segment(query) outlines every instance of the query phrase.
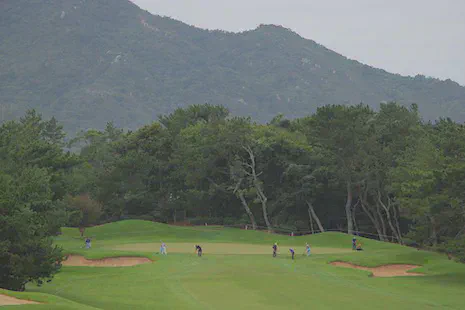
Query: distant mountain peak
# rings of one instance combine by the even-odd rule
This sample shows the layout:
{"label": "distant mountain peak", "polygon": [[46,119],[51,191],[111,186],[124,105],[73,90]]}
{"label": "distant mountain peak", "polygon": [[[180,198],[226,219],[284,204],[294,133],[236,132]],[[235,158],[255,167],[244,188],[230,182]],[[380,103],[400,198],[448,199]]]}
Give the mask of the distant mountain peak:
{"label": "distant mountain peak", "polygon": [[425,119],[448,117],[457,121],[465,121],[465,88],[450,80],[442,81],[421,76],[405,77],[367,66],[338,54],[313,41],[303,38],[288,28],[273,24],[262,24],[255,29],[237,34],[233,33],[200,29],[170,18],[150,14],[127,0],[4,0],[0,6],[0,98],[3,120],[21,116],[26,109],[35,108],[47,116],[54,116],[63,122],[67,131],[90,128],[103,128],[106,122],[112,121],[120,127],[135,128],[156,119],[158,115],[172,112],[177,107],[208,102],[225,105],[233,114],[250,116],[256,120],[264,122],[281,113],[290,118],[311,113],[323,104],[356,104],[363,102],[375,107],[382,101],[395,101],[407,105],[416,102]]}

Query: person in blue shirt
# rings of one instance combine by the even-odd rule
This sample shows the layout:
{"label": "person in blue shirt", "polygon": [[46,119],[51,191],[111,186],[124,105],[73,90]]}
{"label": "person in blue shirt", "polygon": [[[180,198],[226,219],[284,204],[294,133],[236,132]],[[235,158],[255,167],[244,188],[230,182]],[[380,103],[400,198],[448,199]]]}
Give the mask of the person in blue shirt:
{"label": "person in blue shirt", "polygon": [[276,257],[277,255],[277,243],[275,243],[272,248],[273,248],[273,257]]}
{"label": "person in blue shirt", "polygon": [[167,255],[166,246],[166,245],[163,241],[160,247],[160,254],[165,255]]}
{"label": "person in blue shirt", "polygon": [[292,260],[294,260],[294,257],[295,253],[293,248],[290,248],[290,252],[292,256]]}
{"label": "person in blue shirt", "polygon": [[307,242],[306,245],[306,250],[307,256],[310,256],[311,252],[310,246]]}

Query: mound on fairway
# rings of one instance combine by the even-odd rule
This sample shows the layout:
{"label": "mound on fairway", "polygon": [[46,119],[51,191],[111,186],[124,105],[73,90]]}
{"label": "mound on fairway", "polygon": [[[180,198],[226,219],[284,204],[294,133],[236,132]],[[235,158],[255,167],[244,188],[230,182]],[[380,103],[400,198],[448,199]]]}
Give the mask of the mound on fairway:
{"label": "mound on fairway", "polygon": [[405,265],[401,264],[385,265],[377,267],[367,267],[359,266],[354,264],[343,262],[332,262],[331,265],[336,266],[355,269],[369,271],[372,273],[373,277],[385,277],[408,276],[424,276],[424,274],[418,273],[410,273],[407,271],[417,268],[422,267],[415,265]]}
{"label": "mound on fairway", "polygon": [[141,257],[119,257],[107,258],[95,260],[89,260],[81,256],[74,255],[70,255],[62,264],[65,266],[81,266],[104,267],[125,267],[138,265],[143,264],[151,263],[152,261],[147,258]]}
{"label": "mound on fairway", "polygon": [[[270,245],[245,244],[243,243],[203,243],[201,244],[205,254],[233,255],[272,254],[272,249]],[[160,243],[134,243],[132,244],[119,245],[109,248],[113,250],[134,251],[143,251],[147,252],[156,250]],[[194,243],[168,243],[168,253],[194,253]],[[312,248],[312,254],[326,254],[349,253],[353,251],[350,248],[346,249],[340,248]],[[287,254],[289,248],[294,246],[288,245],[281,245],[278,254]],[[301,246],[301,252],[303,253],[305,247]]]}
{"label": "mound on fairway", "polygon": [[38,304],[40,303],[28,300],[24,300],[0,294],[0,306],[20,305],[31,304]]}

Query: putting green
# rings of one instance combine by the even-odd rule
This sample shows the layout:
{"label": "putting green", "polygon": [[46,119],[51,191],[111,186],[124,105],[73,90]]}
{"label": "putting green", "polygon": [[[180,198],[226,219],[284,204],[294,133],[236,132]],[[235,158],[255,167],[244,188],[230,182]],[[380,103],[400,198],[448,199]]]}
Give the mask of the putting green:
{"label": "putting green", "polygon": [[[271,245],[259,245],[235,243],[201,243],[202,248],[204,255],[213,254],[223,255],[236,254],[236,255],[265,254],[272,255],[272,249]],[[160,243],[135,243],[133,244],[127,244],[109,247],[110,250],[128,251],[159,252]],[[195,253],[195,243],[169,243],[167,246],[167,253]],[[320,247],[311,249],[311,254],[324,254],[347,253],[353,252],[351,249],[335,248],[325,248]],[[278,249],[278,254],[284,254],[289,255],[289,248],[294,248],[296,255],[302,255],[305,251],[305,247],[303,246],[299,248],[291,246],[280,245]]]}

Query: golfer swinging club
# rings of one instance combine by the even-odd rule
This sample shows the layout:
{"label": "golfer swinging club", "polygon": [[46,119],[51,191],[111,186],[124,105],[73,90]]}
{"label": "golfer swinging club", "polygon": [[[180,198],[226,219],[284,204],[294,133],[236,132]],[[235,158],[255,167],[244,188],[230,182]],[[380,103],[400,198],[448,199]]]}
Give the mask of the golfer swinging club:
{"label": "golfer swinging club", "polygon": [[289,249],[292,256],[292,260],[294,260],[294,258],[295,252],[293,248],[291,248]]}
{"label": "golfer swinging club", "polygon": [[202,249],[200,245],[196,245],[195,248],[196,246],[196,250],[197,252],[199,257],[203,256],[202,255]]}

